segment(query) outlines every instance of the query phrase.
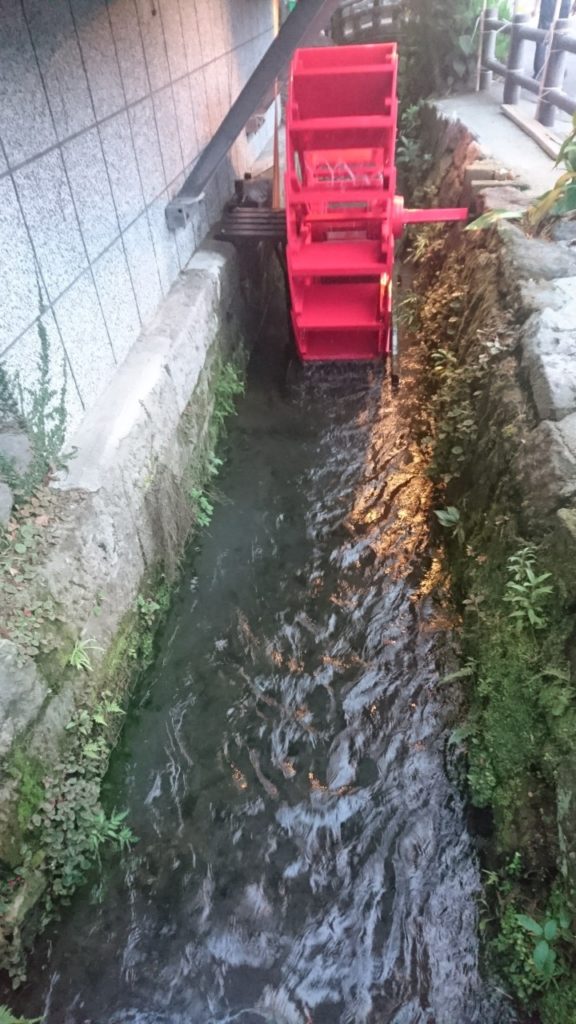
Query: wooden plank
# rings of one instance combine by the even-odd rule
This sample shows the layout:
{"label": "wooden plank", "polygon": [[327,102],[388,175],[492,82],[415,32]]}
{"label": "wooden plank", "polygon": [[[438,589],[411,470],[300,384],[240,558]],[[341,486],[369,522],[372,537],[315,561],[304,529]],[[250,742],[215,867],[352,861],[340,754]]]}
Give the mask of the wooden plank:
{"label": "wooden plank", "polygon": [[534,119],[522,114],[517,107],[511,105],[501,104],[501,111],[535,141],[553,160],[557,159],[561,145],[561,141],[547,128]]}

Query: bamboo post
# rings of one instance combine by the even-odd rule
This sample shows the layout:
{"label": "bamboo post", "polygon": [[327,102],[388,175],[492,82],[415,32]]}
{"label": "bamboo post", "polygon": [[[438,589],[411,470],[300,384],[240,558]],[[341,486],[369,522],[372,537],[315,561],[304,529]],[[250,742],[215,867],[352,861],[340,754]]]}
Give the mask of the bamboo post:
{"label": "bamboo post", "polygon": [[554,127],[556,108],[554,104],[547,99],[549,90],[562,88],[565,72],[566,52],[561,45],[561,34],[569,27],[570,23],[568,19],[558,19],[554,23],[543,71],[536,115],[536,119],[546,127]]}
{"label": "bamboo post", "polygon": [[479,36],[477,54],[476,79],[475,84],[475,90],[476,92],[480,91],[481,85],[482,63],[484,29],[485,16],[487,0],[483,0],[481,12],[479,18]]}
{"label": "bamboo post", "polygon": [[524,66],[526,42],[522,34],[522,28],[529,21],[529,17],[526,13],[513,16],[511,32],[511,41],[507,64],[507,71],[505,79],[503,99],[504,104],[516,104],[520,101],[521,87],[515,80],[514,73],[524,73]]}
{"label": "bamboo post", "polygon": [[497,34],[495,29],[485,27],[488,20],[497,20],[497,9],[492,7],[484,9],[482,40],[482,69],[480,79],[480,88],[483,90],[488,90],[492,83],[492,72],[488,66],[489,61],[495,60]]}

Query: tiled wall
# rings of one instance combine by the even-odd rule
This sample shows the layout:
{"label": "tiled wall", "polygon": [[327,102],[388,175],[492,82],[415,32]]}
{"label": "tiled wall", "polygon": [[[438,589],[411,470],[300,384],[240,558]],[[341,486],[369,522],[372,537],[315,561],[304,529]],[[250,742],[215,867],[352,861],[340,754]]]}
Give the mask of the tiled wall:
{"label": "tiled wall", "polygon": [[167,200],[173,196],[272,38],[272,0],[0,0],[0,357],[8,371],[33,386],[38,355],[38,319],[40,311],[49,336],[54,386],[60,385],[65,364],[70,434],[100,393],[215,217],[229,192],[233,175],[245,169],[246,141],[242,138],[213,182],[195,222],[173,234],[165,228],[164,210]]}

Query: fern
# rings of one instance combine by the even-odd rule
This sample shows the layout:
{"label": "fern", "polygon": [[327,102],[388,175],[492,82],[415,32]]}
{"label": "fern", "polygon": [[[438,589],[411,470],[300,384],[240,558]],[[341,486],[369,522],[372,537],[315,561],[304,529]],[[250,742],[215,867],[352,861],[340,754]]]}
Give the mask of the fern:
{"label": "fern", "polygon": [[28,1019],[15,1017],[7,1006],[0,1006],[0,1024],[39,1024],[41,1018]]}

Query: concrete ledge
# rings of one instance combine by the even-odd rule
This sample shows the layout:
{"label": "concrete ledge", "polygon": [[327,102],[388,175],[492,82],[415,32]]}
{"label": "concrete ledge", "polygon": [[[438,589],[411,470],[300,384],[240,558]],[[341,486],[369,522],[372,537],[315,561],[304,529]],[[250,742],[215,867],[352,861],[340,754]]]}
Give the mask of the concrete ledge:
{"label": "concrete ledge", "polygon": [[210,350],[224,326],[238,296],[239,282],[236,255],[232,246],[212,244],[199,250],[173,287],[148,329],[140,337],[104,394],[100,404],[86,418],[75,439],[77,454],[57,486],[61,492],[74,491],[72,511],[60,533],[59,543],[44,568],[44,579],[73,631],[94,637],[105,650],[128,607],[133,604],[143,575],[156,561],[172,563],[190,525],[183,513],[182,477],[200,438],[188,438],[184,444],[178,434],[179,422],[194,394]]}
{"label": "concrete ledge", "polygon": [[[67,725],[80,703],[95,702],[101,686],[122,686],[122,680],[108,679],[107,659],[128,615],[134,613],[137,595],[147,575],[160,570],[172,575],[193,522],[193,508],[187,490],[205,454],[213,403],[214,371],[242,342],[244,321],[236,253],[232,246],[209,243],[199,249],[117,372],[96,407],[90,411],[73,440],[77,454],[55,486],[59,496],[59,519],[51,537],[48,553],[38,571],[43,586],[56,601],[62,622],[62,651],[55,651],[60,668],[39,672],[35,663],[21,654],[15,655],[13,644],[0,640],[0,752],[5,770],[0,771],[0,860],[18,864],[18,828],[16,817],[19,783],[10,764],[11,752],[18,747],[45,765],[57,758]],[[90,639],[93,671],[89,676],[66,666],[66,657],[76,638]]]}

